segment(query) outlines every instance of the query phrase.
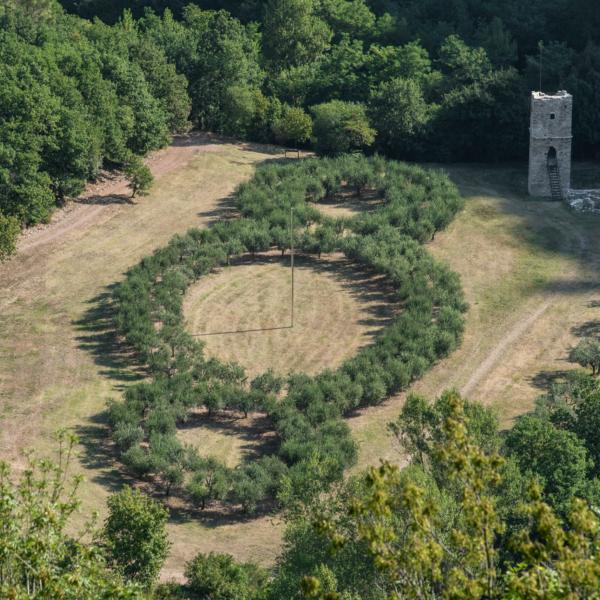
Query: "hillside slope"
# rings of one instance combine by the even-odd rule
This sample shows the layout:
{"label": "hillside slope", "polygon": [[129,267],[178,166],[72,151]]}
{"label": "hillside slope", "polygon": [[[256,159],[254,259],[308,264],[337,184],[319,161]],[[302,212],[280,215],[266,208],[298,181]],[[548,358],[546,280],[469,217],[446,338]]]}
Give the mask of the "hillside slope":
{"label": "hillside slope", "polygon": [[[52,433],[59,427],[73,427],[84,440],[77,469],[85,475],[84,510],[104,507],[105,496],[127,479],[118,473],[105,441],[102,411],[108,398],[119,398],[124,387],[140,376],[130,367],[107,324],[109,288],[128,268],[179,231],[207,224],[228,209],[228,197],[238,183],[249,177],[255,164],[273,157],[268,148],[215,142],[201,137],[163,150],[151,162],[157,181],[150,195],[132,204],[123,199],[123,182],[107,183],[49,227],[27,234],[16,257],[0,267],[0,456],[16,463],[21,449],[32,446],[44,453],[52,447]],[[565,361],[569,346],[595,319],[599,296],[600,221],[569,213],[562,205],[528,200],[523,194],[525,173],[522,168],[454,166],[448,172],[467,198],[466,208],[447,231],[438,235],[429,249],[461,275],[470,308],[463,347],[429,372],[413,389],[431,397],[447,387],[455,387],[471,397],[497,407],[506,425],[531,406],[550,376],[572,366]],[[180,576],[183,562],[199,551],[224,551],[265,563],[272,562],[280,546],[281,528],[273,518],[242,521],[220,515],[208,515],[200,520],[175,508],[169,532],[174,545],[164,575]],[[401,458],[386,433],[385,424],[396,416],[403,399],[399,396],[378,407],[365,409],[349,421],[361,446],[360,466],[376,462],[380,457]]]}

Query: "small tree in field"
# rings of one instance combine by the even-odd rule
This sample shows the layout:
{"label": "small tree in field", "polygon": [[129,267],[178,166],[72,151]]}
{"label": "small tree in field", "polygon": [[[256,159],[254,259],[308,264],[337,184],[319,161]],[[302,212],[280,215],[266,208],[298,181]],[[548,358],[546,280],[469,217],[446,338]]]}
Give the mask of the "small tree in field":
{"label": "small tree in field", "polygon": [[136,197],[136,194],[142,196],[147,195],[154,179],[150,169],[137,157],[128,164],[125,170],[125,174],[129,182],[129,186],[132,191],[132,198]]}
{"label": "small tree in field", "polygon": [[126,487],[119,492],[112,495],[108,501],[109,514],[105,522],[103,533],[109,559],[127,579],[149,586],[155,582],[169,550],[169,544],[166,532],[167,510],[161,505],[139,491]]}
{"label": "small tree in field", "polygon": [[592,338],[584,338],[579,344],[570,351],[569,358],[571,362],[577,363],[583,367],[590,367],[592,370],[592,374],[595,376],[600,374],[600,341]]}

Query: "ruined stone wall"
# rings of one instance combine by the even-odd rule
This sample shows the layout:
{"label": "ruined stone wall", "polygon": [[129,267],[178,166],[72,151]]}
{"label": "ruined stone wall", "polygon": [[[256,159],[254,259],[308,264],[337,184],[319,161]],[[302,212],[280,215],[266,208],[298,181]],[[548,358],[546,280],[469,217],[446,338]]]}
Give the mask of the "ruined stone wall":
{"label": "ruined stone wall", "polygon": [[529,170],[528,187],[530,195],[541,197],[551,197],[551,191],[548,173],[548,153],[551,148],[555,148],[560,177],[563,196],[565,196],[570,188],[571,168],[572,114],[573,97],[566,92],[559,92],[554,95],[547,95],[540,92],[532,92],[531,105]]}

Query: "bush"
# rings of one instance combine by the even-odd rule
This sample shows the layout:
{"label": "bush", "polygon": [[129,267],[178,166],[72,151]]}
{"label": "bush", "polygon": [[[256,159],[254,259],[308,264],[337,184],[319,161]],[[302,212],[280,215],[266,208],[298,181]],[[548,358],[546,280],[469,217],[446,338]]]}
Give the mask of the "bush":
{"label": "bush", "polygon": [[137,195],[146,196],[154,180],[154,178],[150,170],[141,160],[136,158],[137,159],[132,159],[125,169],[125,174],[129,182],[129,186],[132,191],[132,199]]}
{"label": "bush", "polygon": [[311,117],[302,108],[296,107],[285,106],[281,116],[274,126],[274,133],[276,140],[280,143],[294,147],[302,146],[309,140],[312,134],[313,123]]}
{"label": "bush", "polygon": [[167,511],[164,507],[138,491],[126,486],[123,490],[110,496],[108,500],[109,513],[104,525],[103,535],[110,560],[127,579],[149,586],[156,581],[169,549],[169,544],[166,532]]}
{"label": "bush", "polygon": [[313,133],[317,152],[323,155],[335,155],[365,148],[371,146],[375,140],[375,130],[371,128],[364,105],[356,103],[335,100],[311,107],[314,117]]}
{"label": "bush", "polygon": [[251,600],[257,597],[259,592],[266,584],[266,573],[259,567],[250,563],[242,564],[236,563],[231,555],[211,553],[207,555],[199,554],[191,561],[186,564],[185,573],[188,587],[198,598],[214,600]]}
{"label": "bush", "polygon": [[16,241],[20,231],[19,221],[14,217],[8,216],[4,216],[0,211],[0,262],[6,259],[16,251]]}

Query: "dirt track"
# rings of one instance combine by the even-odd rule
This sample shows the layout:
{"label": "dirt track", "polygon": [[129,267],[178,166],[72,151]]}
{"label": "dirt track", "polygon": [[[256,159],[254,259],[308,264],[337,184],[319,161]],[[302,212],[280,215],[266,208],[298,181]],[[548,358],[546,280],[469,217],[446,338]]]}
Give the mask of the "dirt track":
{"label": "dirt track", "polygon": [[495,367],[514,344],[518,343],[520,339],[547,310],[552,303],[552,299],[548,299],[532,313],[525,315],[516,322],[509,331],[495,346],[475,370],[465,385],[461,387],[461,394],[466,397],[469,397],[476,387]]}
{"label": "dirt track", "polygon": [[[118,204],[110,201],[119,200],[125,204],[130,194],[127,180],[123,176],[104,174],[99,182],[88,185],[86,191],[76,200],[67,204],[66,208],[55,210],[50,223],[37,226],[26,231],[19,240],[17,249],[19,253],[28,252],[63,237],[67,232],[88,228],[110,217],[118,208]],[[204,134],[196,134],[178,137],[172,145],[153,154],[145,161],[150,168],[156,181],[175,170],[185,167],[198,152],[207,152],[217,150],[220,144],[211,144],[211,138]]]}

